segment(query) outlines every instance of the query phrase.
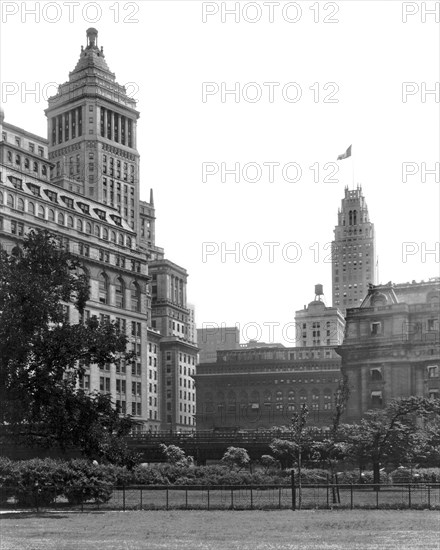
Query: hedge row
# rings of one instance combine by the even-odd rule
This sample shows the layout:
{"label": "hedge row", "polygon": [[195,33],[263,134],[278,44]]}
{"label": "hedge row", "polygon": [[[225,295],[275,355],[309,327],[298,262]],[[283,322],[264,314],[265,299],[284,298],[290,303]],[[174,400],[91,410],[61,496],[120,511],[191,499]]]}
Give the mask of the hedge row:
{"label": "hedge row", "polygon": [[[113,485],[255,485],[289,483],[290,472],[277,469],[259,470],[253,473],[235,470],[223,465],[199,466],[183,466],[167,464],[141,465],[130,471],[123,467],[108,465],[95,465],[89,461],[77,459],[68,462],[50,459],[35,459],[16,462],[0,457],[0,503],[5,503],[12,495],[20,506],[34,506],[37,500],[40,505],[50,505],[57,497],[62,496],[71,504],[89,501],[101,503],[108,501],[111,497]],[[400,468],[389,474],[381,472],[381,482],[405,483],[411,480],[440,483],[440,468],[415,469],[411,472],[406,469]],[[338,483],[373,483],[372,472],[363,472],[361,479],[357,470],[337,474]],[[303,483],[327,483],[329,476],[327,470],[317,469],[303,469],[301,478]]]}

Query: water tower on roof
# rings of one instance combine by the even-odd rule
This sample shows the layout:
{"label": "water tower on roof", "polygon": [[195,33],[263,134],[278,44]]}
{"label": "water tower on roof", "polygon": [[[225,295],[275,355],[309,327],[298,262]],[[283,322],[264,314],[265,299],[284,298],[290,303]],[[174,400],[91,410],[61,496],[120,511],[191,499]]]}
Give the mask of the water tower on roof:
{"label": "water tower on roof", "polygon": [[315,301],[322,301],[323,291],[323,285],[321,284],[316,284],[315,287]]}

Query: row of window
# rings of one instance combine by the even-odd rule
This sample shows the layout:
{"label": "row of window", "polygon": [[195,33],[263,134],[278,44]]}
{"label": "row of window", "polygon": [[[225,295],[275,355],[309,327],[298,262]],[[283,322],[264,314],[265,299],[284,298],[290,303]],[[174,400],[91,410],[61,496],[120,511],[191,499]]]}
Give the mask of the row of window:
{"label": "row of window", "polygon": [[6,161],[20,171],[24,171],[31,172],[34,176],[48,179],[48,173],[49,175],[47,164],[43,162],[41,163],[31,159],[30,158],[17,153],[13,154],[13,152],[7,149],[6,156]]}
{"label": "row of window", "polygon": [[[260,393],[254,390],[250,394],[248,399],[248,393],[244,391],[240,392],[237,397],[235,392],[231,390],[226,395],[226,400],[224,392],[220,391],[216,392],[215,397],[215,401],[220,402],[236,403],[238,401],[242,403],[246,403],[250,401],[252,403],[258,403],[262,400],[263,402],[280,401],[284,401],[293,402],[299,399],[299,401],[307,401],[309,396],[313,402],[323,398],[324,401],[331,401],[333,398],[333,392],[329,389],[324,389],[322,392],[318,389],[313,389],[309,392],[303,389],[298,392],[292,390],[286,391],[278,390],[273,393],[271,391],[267,390],[263,392],[260,400]],[[214,400],[213,392],[206,392],[204,398],[205,402],[213,402]]]}
{"label": "row of window", "polygon": [[[121,246],[132,248],[133,244],[132,238],[119,232],[102,227],[98,224],[83,220],[53,209],[34,202],[30,200],[25,200],[19,196],[17,199],[10,193],[6,195],[6,205],[11,208],[22,212],[26,212],[39,218],[79,231],[79,232],[94,236]],[[57,202],[56,193],[51,194],[50,190],[45,193],[52,202]],[[39,187],[30,184],[31,189],[35,196],[40,196]],[[4,204],[4,194],[0,190],[0,204]],[[64,202],[68,201],[69,197],[63,197]],[[73,198],[72,203],[70,207],[73,208]],[[91,213],[87,210],[86,214]]]}

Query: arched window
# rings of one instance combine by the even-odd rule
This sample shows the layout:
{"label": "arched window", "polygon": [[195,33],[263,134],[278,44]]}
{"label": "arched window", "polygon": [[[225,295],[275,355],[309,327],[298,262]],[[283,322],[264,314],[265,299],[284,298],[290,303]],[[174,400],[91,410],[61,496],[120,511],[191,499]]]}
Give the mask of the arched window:
{"label": "arched window", "polygon": [[99,302],[105,304],[109,303],[108,302],[108,293],[109,287],[108,280],[107,276],[103,273],[101,273],[99,277]]}
{"label": "arched window", "polygon": [[118,236],[118,244],[122,246],[124,245],[124,237],[122,233],[119,233]]}
{"label": "arched window", "polygon": [[35,206],[33,202],[29,201],[28,206],[28,211],[29,213],[34,215],[35,213]]}
{"label": "arched window", "polygon": [[119,277],[119,278],[116,279],[115,290],[116,307],[123,308],[125,308],[125,287],[123,279]]}
{"label": "arched window", "polygon": [[41,205],[39,205],[38,208],[38,217],[44,219],[45,217],[45,210],[43,206]]}
{"label": "arched window", "polygon": [[239,395],[239,399],[242,404],[246,404],[248,400],[247,393],[248,392],[242,391],[241,391]]}
{"label": "arched window", "polygon": [[24,200],[20,198],[18,198],[17,203],[17,209],[20,211],[24,211]]}
{"label": "arched window", "polygon": [[299,398],[301,403],[303,403],[307,402],[307,392],[305,390],[301,390],[299,394]]}
{"label": "arched window", "polygon": [[357,212],[355,209],[353,212],[353,225],[356,225],[357,221]]}
{"label": "arched window", "polygon": [[14,208],[14,197],[10,194],[8,194],[7,197],[7,206],[13,208]]}
{"label": "arched window", "polygon": [[25,158],[24,165],[24,167],[27,171],[30,167],[30,162],[28,158]]}
{"label": "arched window", "polygon": [[12,164],[12,153],[11,151],[7,151],[7,158],[8,162],[11,162]]}
{"label": "arched window", "polygon": [[74,222],[73,217],[69,215],[67,218],[67,225],[69,228],[73,228],[74,226]]}
{"label": "arched window", "polygon": [[54,210],[50,209],[48,211],[48,220],[51,221],[55,221],[55,214]]}
{"label": "arched window", "polygon": [[352,211],[349,211],[349,225],[352,225]]}
{"label": "arched window", "polygon": [[230,390],[227,395],[227,401],[230,403],[235,403],[236,399],[236,396],[234,391]]}
{"label": "arched window", "polygon": [[141,298],[139,285],[135,282],[133,282],[131,286],[131,310],[139,312],[140,311],[141,303]]}
{"label": "arched window", "polygon": [[4,204],[4,199],[3,194],[0,190],[0,204]]}
{"label": "arched window", "polygon": [[129,248],[133,247],[132,246],[132,241],[130,237],[127,237],[126,247],[127,246]]}
{"label": "arched window", "polygon": [[95,224],[94,228],[94,232],[95,236],[99,238],[100,236],[100,229],[99,225],[97,225]]}
{"label": "arched window", "polygon": [[58,212],[58,224],[63,225],[64,225],[65,221],[64,216],[64,214],[60,212],[59,214]]}
{"label": "arched window", "polygon": [[276,393],[276,401],[279,402],[283,401],[283,392],[280,390],[279,389]]}
{"label": "arched window", "polygon": [[47,176],[47,167],[48,166],[44,165],[42,167],[42,174],[43,176]]}
{"label": "arched window", "polygon": [[293,390],[289,390],[288,395],[288,402],[291,403],[295,402],[295,392]]}
{"label": "arched window", "polygon": [[38,163],[34,161],[33,164],[33,171],[37,173],[38,173]]}
{"label": "arched window", "polygon": [[18,165],[22,164],[21,163],[21,156],[18,154],[16,154],[15,164]]}
{"label": "arched window", "polygon": [[111,242],[116,243],[116,233],[113,231],[111,231]]}
{"label": "arched window", "polygon": [[88,234],[92,234],[92,227],[90,222],[87,222],[86,225],[86,233]]}
{"label": "arched window", "polygon": [[104,240],[108,240],[108,230],[105,228],[104,227],[102,233],[102,237]]}
{"label": "arched window", "polygon": [[81,219],[78,219],[76,224],[76,228],[78,232],[79,231],[82,232],[83,230],[83,223]]}
{"label": "arched window", "polygon": [[265,391],[264,392],[264,402],[271,402],[272,398],[271,392],[267,390]]}
{"label": "arched window", "polygon": [[259,392],[254,390],[254,392],[253,390],[250,396],[250,399],[251,403],[259,403],[260,399],[260,397]]}

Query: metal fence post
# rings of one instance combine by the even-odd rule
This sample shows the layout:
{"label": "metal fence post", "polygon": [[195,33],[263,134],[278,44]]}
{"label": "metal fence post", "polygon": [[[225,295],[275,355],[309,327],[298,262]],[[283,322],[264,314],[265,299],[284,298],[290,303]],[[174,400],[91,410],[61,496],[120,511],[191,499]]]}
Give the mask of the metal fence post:
{"label": "metal fence post", "polygon": [[169,508],[169,502],[168,487],[166,490],[166,510],[170,509]]}
{"label": "metal fence post", "polygon": [[281,486],[279,489],[279,509],[281,509]]}
{"label": "metal fence post", "polygon": [[208,487],[207,492],[207,510],[210,510],[210,490]]}
{"label": "metal fence post", "polygon": [[126,507],[125,494],[125,485],[123,485],[123,511],[125,512]]}
{"label": "metal fence post", "polygon": [[292,510],[295,511],[296,509],[296,496],[295,481],[295,477],[293,469],[292,468],[291,475],[291,482],[292,502]]}
{"label": "metal fence post", "polygon": [[185,508],[188,509],[188,489],[185,489]]}
{"label": "metal fence post", "polygon": [[350,487],[350,509],[353,510],[353,484],[351,484]]}
{"label": "metal fence post", "polygon": [[408,487],[408,507],[411,508],[411,485],[409,482]]}
{"label": "metal fence post", "polygon": [[251,486],[250,491],[250,509],[253,510],[253,490]]}
{"label": "metal fence post", "polygon": [[231,509],[233,509],[234,505],[233,490],[233,488],[231,488]]}
{"label": "metal fence post", "polygon": [[431,506],[430,489],[430,487],[429,482],[427,486],[428,500],[428,507],[430,510]]}

